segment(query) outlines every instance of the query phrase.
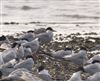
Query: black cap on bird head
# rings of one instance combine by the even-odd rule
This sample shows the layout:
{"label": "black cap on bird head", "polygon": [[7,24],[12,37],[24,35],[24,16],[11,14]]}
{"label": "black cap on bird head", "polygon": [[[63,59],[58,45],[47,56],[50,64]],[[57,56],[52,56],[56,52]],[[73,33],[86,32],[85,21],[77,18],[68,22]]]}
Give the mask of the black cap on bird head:
{"label": "black cap on bird head", "polygon": [[93,60],[92,64],[96,63],[100,63],[100,61],[98,60]]}
{"label": "black cap on bird head", "polygon": [[69,47],[66,47],[64,50],[64,51],[71,50],[73,49]]}
{"label": "black cap on bird head", "polygon": [[80,50],[86,50],[86,51],[88,50],[84,47],[80,47]]}
{"label": "black cap on bird head", "polygon": [[26,59],[32,58],[33,60],[33,56],[32,55],[28,55],[27,54]]}
{"label": "black cap on bird head", "polygon": [[39,72],[43,70],[44,70],[44,66],[42,65],[38,67],[38,72]]}
{"label": "black cap on bird head", "polygon": [[51,28],[51,27],[49,27],[47,28],[45,29],[48,30],[55,32],[56,31]]}
{"label": "black cap on bird head", "polygon": [[6,38],[3,34],[0,38],[0,41],[2,41],[6,40]]}
{"label": "black cap on bird head", "polygon": [[34,31],[33,30],[29,30],[29,31],[26,32],[28,33],[34,33]]}
{"label": "black cap on bird head", "polygon": [[12,44],[12,48],[16,47],[18,45],[19,48],[20,46],[20,44],[19,44],[15,42],[15,43]]}

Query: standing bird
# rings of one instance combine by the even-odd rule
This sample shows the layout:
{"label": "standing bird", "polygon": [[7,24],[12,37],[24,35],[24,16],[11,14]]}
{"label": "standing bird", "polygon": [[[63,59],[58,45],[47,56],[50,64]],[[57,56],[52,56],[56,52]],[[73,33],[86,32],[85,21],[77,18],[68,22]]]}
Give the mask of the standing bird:
{"label": "standing bird", "polygon": [[80,65],[84,66],[82,65],[86,64],[87,60],[88,60],[86,48],[82,47],[81,47],[79,52],[75,54],[68,55],[63,57],[65,60],[70,61],[76,64]]}
{"label": "standing bird", "polygon": [[53,34],[54,30],[50,27],[47,28],[45,33],[41,33],[37,35],[36,34],[36,38],[39,38],[40,44],[43,44],[50,43],[50,40],[51,42],[53,38]]}
{"label": "standing bird", "polygon": [[67,81],[84,81],[82,80],[80,75],[81,71],[80,71],[78,72],[73,73],[73,74],[69,80]]}
{"label": "standing bird", "polygon": [[48,70],[45,69],[44,66],[40,66],[38,69],[39,74],[38,72],[40,78],[44,80],[45,81],[53,81],[49,73],[48,74]]}

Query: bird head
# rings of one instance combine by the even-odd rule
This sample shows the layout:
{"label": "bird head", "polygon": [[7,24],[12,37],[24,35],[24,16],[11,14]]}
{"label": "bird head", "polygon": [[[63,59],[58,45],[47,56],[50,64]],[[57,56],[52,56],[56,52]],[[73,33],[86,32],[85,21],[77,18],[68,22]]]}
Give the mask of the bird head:
{"label": "bird head", "polygon": [[45,69],[43,65],[42,65],[38,67],[38,72],[39,72]]}
{"label": "bird head", "polygon": [[29,30],[29,31],[26,32],[28,33],[34,33],[34,31],[33,30]]}
{"label": "bird head", "polygon": [[55,30],[54,30],[50,27],[46,28],[46,31],[49,31],[47,30],[55,32]]}
{"label": "bird head", "polygon": [[0,38],[0,41],[2,41],[6,40],[6,38],[3,34]]}
{"label": "bird head", "polygon": [[80,50],[84,50],[86,51],[88,50],[84,47],[80,47]]}
{"label": "bird head", "polygon": [[63,50],[65,51],[69,50],[70,51],[73,49],[69,47],[67,47]]}
{"label": "bird head", "polygon": [[93,59],[92,64],[96,63],[100,63],[100,61],[96,60],[94,60]]}
{"label": "bird head", "polygon": [[14,48],[17,46],[20,47],[21,45],[15,42],[16,43],[13,43],[11,47]]}

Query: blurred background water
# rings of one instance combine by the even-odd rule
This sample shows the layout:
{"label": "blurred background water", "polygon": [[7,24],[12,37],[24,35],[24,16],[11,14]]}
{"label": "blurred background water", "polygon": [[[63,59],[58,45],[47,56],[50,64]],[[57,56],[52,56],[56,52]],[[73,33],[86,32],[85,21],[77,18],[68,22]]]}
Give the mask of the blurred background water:
{"label": "blurred background water", "polygon": [[[0,0],[1,7],[0,8],[0,22],[1,22],[0,26],[1,34],[5,34],[28,30],[31,29],[42,27],[52,26],[59,31],[63,31],[63,30],[67,31],[64,33],[73,32],[98,32],[100,33],[100,0]],[[18,25],[7,25],[1,24],[5,22],[16,22],[21,23]],[[41,23],[35,24],[31,24],[28,22],[42,22],[42,25]],[[81,25],[77,27],[76,24],[80,24]],[[28,24],[25,24],[26,23]]]}

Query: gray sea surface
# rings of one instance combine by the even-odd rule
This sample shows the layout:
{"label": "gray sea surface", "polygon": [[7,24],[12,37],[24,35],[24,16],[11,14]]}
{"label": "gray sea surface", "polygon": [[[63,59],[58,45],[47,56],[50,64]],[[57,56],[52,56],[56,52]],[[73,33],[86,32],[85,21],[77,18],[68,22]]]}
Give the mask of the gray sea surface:
{"label": "gray sea surface", "polygon": [[[53,27],[60,32],[68,33],[68,32],[72,33],[81,32],[96,32],[100,33],[100,0],[0,0],[0,34],[6,34],[13,33],[21,31],[25,31],[36,28],[51,26]],[[2,24],[5,22],[16,22],[20,24],[9,24]],[[29,22],[41,22],[39,23],[31,23]],[[79,26],[75,26],[78,24],[79,24]]]}

